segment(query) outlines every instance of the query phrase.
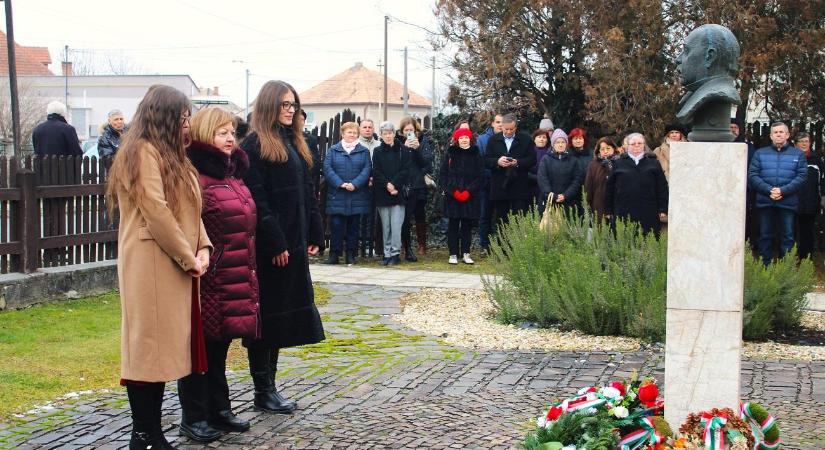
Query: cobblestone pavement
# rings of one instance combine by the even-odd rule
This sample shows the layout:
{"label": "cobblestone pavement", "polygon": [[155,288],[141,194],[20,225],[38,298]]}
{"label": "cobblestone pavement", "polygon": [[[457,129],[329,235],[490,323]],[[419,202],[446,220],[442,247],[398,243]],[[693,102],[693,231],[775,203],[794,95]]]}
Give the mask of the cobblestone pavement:
{"label": "cobblestone pavement", "polygon": [[[447,346],[435,338],[405,329],[388,318],[400,310],[399,299],[416,288],[329,284],[333,297],[322,310],[329,339],[321,344],[288,350],[282,360],[278,383],[286,395],[299,401],[300,409],[292,416],[262,414],[252,411],[251,384],[247,373],[230,375],[234,411],[254,424],[250,432],[227,435],[205,448],[177,435],[179,412],[173,383],[168,384],[163,419],[165,432],[180,449],[210,448],[243,449],[361,449],[372,448],[439,449],[464,448],[483,449],[514,448],[546,403],[570,395],[578,388],[629,376],[634,370],[663,379],[663,356],[656,352],[615,353],[611,352],[498,352],[476,351]],[[766,361],[744,361],[742,396],[767,405],[780,421],[787,449],[825,449],[825,362]],[[124,393],[120,389],[110,394],[90,396],[0,427],[0,448],[40,449],[125,448],[131,424]]]}

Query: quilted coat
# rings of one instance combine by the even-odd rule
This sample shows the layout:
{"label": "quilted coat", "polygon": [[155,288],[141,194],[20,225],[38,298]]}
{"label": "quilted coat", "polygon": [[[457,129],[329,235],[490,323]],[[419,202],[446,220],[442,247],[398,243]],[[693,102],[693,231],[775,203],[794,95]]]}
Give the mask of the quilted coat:
{"label": "quilted coat", "polygon": [[230,157],[212,145],[196,141],[191,144],[187,152],[190,159],[198,171],[203,203],[201,215],[207,234],[214,247],[208,271],[200,280],[202,324],[206,339],[223,341],[240,337],[255,338],[259,336],[258,315],[258,285],[254,242],[257,220],[255,203],[250,192],[240,177],[245,173],[249,165],[248,158],[243,150],[235,149]]}
{"label": "quilted coat", "polygon": [[[773,146],[764,147],[756,151],[749,167],[748,174],[748,185],[757,192],[756,203],[756,208],[775,207],[796,210],[799,201],[797,194],[801,188],[807,176],[807,162],[803,152],[787,142],[780,150]],[[784,197],[778,201],[770,200],[770,192],[773,187],[779,187]]]}
{"label": "quilted coat", "polygon": [[[328,149],[323,164],[323,171],[327,186],[327,197],[326,212],[330,215],[336,214],[347,216],[366,214],[371,213],[371,191],[367,189],[372,167],[369,150],[359,143],[349,154],[345,151],[340,141]],[[340,187],[344,183],[352,183],[357,188],[351,192]]]}

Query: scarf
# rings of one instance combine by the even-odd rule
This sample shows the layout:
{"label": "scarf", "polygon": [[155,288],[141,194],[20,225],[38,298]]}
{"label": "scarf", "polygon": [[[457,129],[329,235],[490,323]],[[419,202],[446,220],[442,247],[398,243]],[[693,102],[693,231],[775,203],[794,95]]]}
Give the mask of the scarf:
{"label": "scarf", "polygon": [[358,144],[358,140],[356,140],[351,143],[346,143],[348,142],[341,140],[341,144],[343,148],[348,154],[352,152],[356,147]]}
{"label": "scarf", "polygon": [[628,152],[628,156],[635,162],[635,165],[638,165],[641,160],[641,159],[645,157],[645,155],[646,154],[642,153],[637,156],[635,156]]}

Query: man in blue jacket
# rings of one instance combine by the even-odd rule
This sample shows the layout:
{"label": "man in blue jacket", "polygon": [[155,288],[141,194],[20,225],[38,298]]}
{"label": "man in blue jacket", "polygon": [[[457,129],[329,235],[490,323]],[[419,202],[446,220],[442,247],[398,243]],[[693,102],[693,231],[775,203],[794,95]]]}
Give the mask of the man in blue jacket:
{"label": "man in blue jacket", "polygon": [[[492,213],[492,209],[490,199],[490,183],[491,171],[485,168],[484,178],[480,192],[479,198],[480,204],[479,236],[482,255],[486,255],[489,250],[489,236],[491,231]],[[495,114],[493,119],[485,132],[478,136],[477,141],[481,156],[485,157],[487,145],[490,138],[495,134],[501,132],[502,124],[502,114]]]}
{"label": "man in blue jacket", "polygon": [[749,186],[756,191],[756,207],[759,213],[760,233],[758,249],[765,265],[769,265],[773,257],[773,244],[775,235],[780,239],[780,258],[794,246],[793,234],[795,213],[799,200],[797,193],[805,181],[807,174],[807,163],[803,152],[791,145],[789,139],[790,135],[788,126],[780,121],[772,124],[770,133],[772,145],[757,150],[749,166],[748,175]]}

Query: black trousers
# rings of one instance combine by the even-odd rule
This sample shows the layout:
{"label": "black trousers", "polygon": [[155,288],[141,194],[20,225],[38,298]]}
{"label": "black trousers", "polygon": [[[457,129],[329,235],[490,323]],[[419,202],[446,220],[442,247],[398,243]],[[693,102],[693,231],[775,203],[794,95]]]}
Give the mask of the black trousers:
{"label": "black trousers", "polygon": [[815,249],[816,239],[816,222],[817,214],[798,214],[796,222],[797,224],[797,244],[798,258],[800,259],[809,258],[811,254]]}
{"label": "black trousers", "polygon": [[529,203],[529,199],[511,199],[507,200],[499,200],[493,201],[494,216],[496,225],[504,224],[508,223],[508,214],[523,214],[527,212]]}
{"label": "black trousers", "polygon": [[231,410],[231,403],[229,397],[229,389],[226,377],[226,359],[231,341],[214,341],[206,340],[206,348],[208,367],[208,371],[204,374],[193,373],[183,378],[178,381],[178,390],[182,413],[182,421],[190,424],[196,422],[210,419],[217,416],[217,412]]}
{"label": "black trousers", "polygon": [[450,255],[459,255],[470,252],[471,242],[471,233],[472,219],[466,218],[450,218],[449,220],[447,236],[447,241]]}
{"label": "black trousers", "polygon": [[410,245],[411,239],[411,225],[414,223],[426,223],[426,213],[427,189],[411,189],[409,198],[405,200],[405,216],[401,231],[402,245],[405,249]]}

